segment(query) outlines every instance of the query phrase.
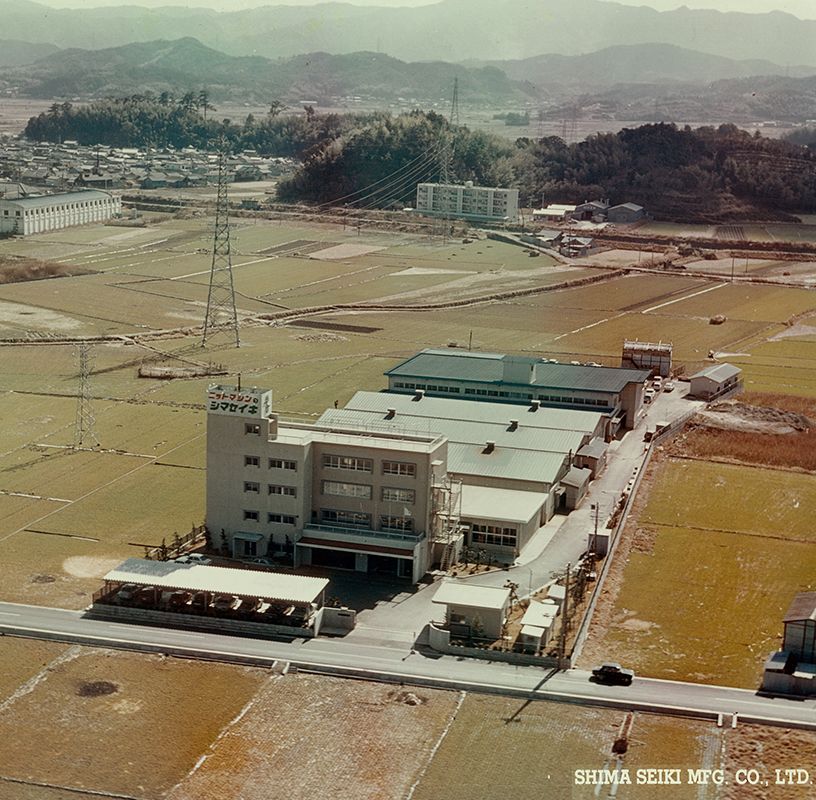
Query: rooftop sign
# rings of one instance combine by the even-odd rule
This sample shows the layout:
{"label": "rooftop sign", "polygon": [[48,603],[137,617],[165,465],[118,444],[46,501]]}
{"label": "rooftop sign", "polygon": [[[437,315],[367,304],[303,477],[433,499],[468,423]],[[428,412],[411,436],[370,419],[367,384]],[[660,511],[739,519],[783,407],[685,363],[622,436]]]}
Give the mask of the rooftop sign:
{"label": "rooftop sign", "polygon": [[209,386],[207,407],[208,413],[236,416],[267,419],[271,416],[272,408],[272,391],[254,388],[248,389],[239,389],[234,386]]}

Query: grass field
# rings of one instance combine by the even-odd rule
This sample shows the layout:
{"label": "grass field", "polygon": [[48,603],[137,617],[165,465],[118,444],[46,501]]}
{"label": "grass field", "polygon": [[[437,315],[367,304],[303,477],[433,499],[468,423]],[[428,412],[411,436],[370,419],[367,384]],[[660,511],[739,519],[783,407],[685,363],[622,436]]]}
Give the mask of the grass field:
{"label": "grass field", "polygon": [[606,652],[649,676],[753,688],[758,686],[764,657],[777,647],[782,629],[781,618],[795,593],[812,588],[816,552],[809,511],[816,496],[816,476],[707,462],[667,459],[654,466],[654,484],[644,508],[626,527],[632,550],[618,562],[620,581],[617,596],[608,600],[609,625],[594,628],[588,659]]}

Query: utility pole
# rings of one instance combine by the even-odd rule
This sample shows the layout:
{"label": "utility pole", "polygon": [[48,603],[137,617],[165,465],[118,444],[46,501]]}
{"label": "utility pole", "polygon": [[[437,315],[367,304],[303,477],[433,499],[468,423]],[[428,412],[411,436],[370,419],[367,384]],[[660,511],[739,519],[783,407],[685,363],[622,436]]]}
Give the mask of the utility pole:
{"label": "utility pole", "polygon": [[440,173],[442,209],[443,237],[443,244],[447,244],[450,231],[450,217],[451,191],[449,187],[452,177],[455,129],[459,124],[458,76],[454,81],[454,86],[449,119],[449,130],[443,131],[440,152]]}
{"label": "utility pole", "polygon": [[559,648],[558,668],[562,670],[565,659],[567,628],[569,619],[570,576],[571,570],[571,565],[569,562],[566,567],[565,590],[564,605],[562,609],[562,616],[559,643]]}
{"label": "utility pole", "polygon": [[206,346],[209,340],[218,333],[224,332],[234,339],[235,347],[240,347],[239,330],[235,298],[231,259],[228,194],[227,190],[225,145],[222,138],[219,149],[217,198],[209,292],[201,347]]}
{"label": "utility pole", "polygon": [[95,418],[91,402],[90,387],[90,376],[93,364],[93,356],[89,344],[84,342],[79,345],[78,353],[79,359],[79,380],[74,437],[74,450],[89,444],[98,446],[99,442],[95,432]]}

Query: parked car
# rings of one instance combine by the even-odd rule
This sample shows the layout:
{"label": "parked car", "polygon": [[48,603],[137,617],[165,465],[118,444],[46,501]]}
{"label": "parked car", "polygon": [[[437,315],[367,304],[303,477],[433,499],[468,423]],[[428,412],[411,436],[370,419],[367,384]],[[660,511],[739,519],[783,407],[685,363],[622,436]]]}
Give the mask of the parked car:
{"label": "parked car", "polygon": [[592,670],[591,676],[590,680],[601,684],[626,686],[630,686],[635,675],[634,670],[622,668],[620,664],[613,662],[606,662]]}
{"label": "parked car", "polygon": [[212,563],[212,559],[200,553],[192,553],[183,555],[174,559],[174,563],[207,565]]}
{"label": "parked car", "polygon": [[663,390],[666,392],[670,392],[674,390],[675,388],[675,383],[671,381],[666,381],[664,385],[663,386]]}
{"label": "parked car", "polygon": [[271,567],[275,565],[274,561],[272,559],[263,557],[256,557],[244,561],[244,563],[254,565],[267,566]]}
{"label": "parked car", "polygon": [[126,604],[133,601],[137,592],[138,588],[135,584],[124,584],[116,594],[115,599],[117,603]]}

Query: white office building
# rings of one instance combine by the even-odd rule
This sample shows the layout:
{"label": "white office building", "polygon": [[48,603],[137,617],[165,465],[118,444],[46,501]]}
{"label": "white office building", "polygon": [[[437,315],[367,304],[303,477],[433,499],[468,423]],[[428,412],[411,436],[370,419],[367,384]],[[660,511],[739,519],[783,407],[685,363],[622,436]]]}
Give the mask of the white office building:
{"label": "white office building", "polygon": [[421,183],[417,186],[416,209],[418,213],[433,216],[449,216],[468,220],[481,221],[514,222],[518,219],[519,195],[518,189],[509,189],[475,186],[471,181],[464,184]]}

